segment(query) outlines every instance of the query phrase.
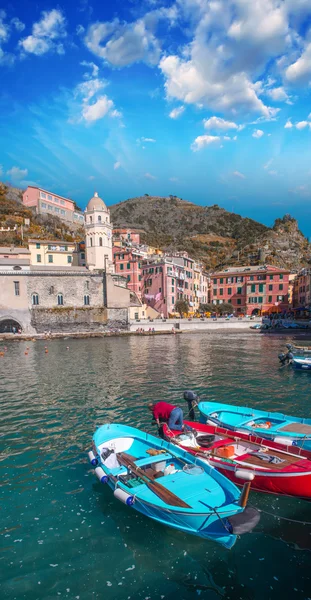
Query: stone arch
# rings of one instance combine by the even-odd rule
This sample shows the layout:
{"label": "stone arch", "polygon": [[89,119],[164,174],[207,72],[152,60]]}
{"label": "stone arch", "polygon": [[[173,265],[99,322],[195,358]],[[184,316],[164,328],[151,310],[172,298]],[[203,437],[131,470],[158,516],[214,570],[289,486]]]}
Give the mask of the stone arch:
{"label": "stone arch", "polygon": [[14,318],[8,315],[9,316],[0,317],[0,333],[13,333],[13,327],[15,327],[17,333],[18,329],[23,330],[23,328],[19,321],[18,321]]}

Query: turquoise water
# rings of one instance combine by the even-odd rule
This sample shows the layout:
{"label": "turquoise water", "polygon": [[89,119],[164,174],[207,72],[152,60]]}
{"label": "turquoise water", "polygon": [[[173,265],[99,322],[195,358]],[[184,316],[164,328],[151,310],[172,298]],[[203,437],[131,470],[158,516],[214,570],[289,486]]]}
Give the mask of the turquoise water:
{"label": "turquoise water", "polygon": [[1,490],[0,531],[1,535],[0,572],[1,599],[117,599],[195,599],[258,600],[276,598],[311,599],[311,526],[275,518],[279,516],[300,521],[311,521],[311,504],[300,500],[257,494],[250,495],[252,504],[265,511],[255,531],[241,537],[231,551],[212,543],[164,527],[140,515],[114,499],[110,490],[98,483],[88,462],[87,455],[94,429],[105,422],[120,421],[154,432],[146,405],[153,400],[181,401],[184,389],[193,389],[201,394],[201,398],[276,410],[310,417],[311,374],[278,367],[277,354],[290,339],[248,334],[197,334],[193,335],[69,340],[7,344],[8,350],[0,362],[0,466]]}

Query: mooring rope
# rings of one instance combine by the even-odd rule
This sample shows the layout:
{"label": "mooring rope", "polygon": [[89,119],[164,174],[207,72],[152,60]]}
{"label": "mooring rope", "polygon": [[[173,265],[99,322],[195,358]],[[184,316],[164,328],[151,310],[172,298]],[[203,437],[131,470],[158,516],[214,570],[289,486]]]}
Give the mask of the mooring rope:
{"label": "mooring rope", "polygon": [[253,508],[255,508],[261,513],[263,513],[278,519],[280,520],[284,520],[286,521],[304,525],[311,525],[311,522],[298,520],[293,519],[277,515],[264,510],[253,506]]}

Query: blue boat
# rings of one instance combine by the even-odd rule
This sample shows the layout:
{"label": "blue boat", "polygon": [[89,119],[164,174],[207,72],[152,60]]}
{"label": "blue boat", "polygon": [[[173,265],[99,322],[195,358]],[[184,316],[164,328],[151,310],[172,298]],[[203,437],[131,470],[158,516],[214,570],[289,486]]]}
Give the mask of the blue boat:
{"label": "blue boat", "polygon": [[310,353],[311,351],[309,347],[299,347],[288,344],[286,345],[287,353],[280,353],[278,356],[280,362],[282,366],[288,365],[292,365],[295,369],[308,371],[311,370],[311,357]]}
{"label": "blue boat", "polygon": [[288,446],[292,445],[299,446],[306,450],[311,450],[311,419],[307,419],[294,417],[275,412],[268,412],[245,407],[235,406],[214,402],[200,402],[198,406],[200,413],[200,421],[204,423],[208,423],[216,425],[239,432],[245,433],[246,431],[259,436]]}
{"label": "blue boat", "polygon": [[[135,428],[119,424],[105,424],[97,429],[93,437],[92,451],[89,452],[89,458],[100,481],[112,489],[115,497],[126,505],[129,510],[135,510],[161,523],[182,531],[217,542],[229,549],[233,546],[238,534],[251,531],[259,520],[259,513],[246,505],[251,480],[246,482],[241,493],[234,484],[208,464],[167,442]],[[248,476],[240,475],[246,481]]]}

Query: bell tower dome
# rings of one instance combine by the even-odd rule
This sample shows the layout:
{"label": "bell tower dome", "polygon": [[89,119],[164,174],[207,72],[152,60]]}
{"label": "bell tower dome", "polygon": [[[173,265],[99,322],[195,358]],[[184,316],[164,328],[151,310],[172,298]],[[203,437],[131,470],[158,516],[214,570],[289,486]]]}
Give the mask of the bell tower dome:
{"label": "bell tower dome", "polygon": [[110,212],[103,200],[99,197],[96,191],[88,203],[84,215],[86,242],[86,264],[91,269],[102,269],[107,272],[111,272],[113,263],[112,256],[112,225],[110,222]]}

